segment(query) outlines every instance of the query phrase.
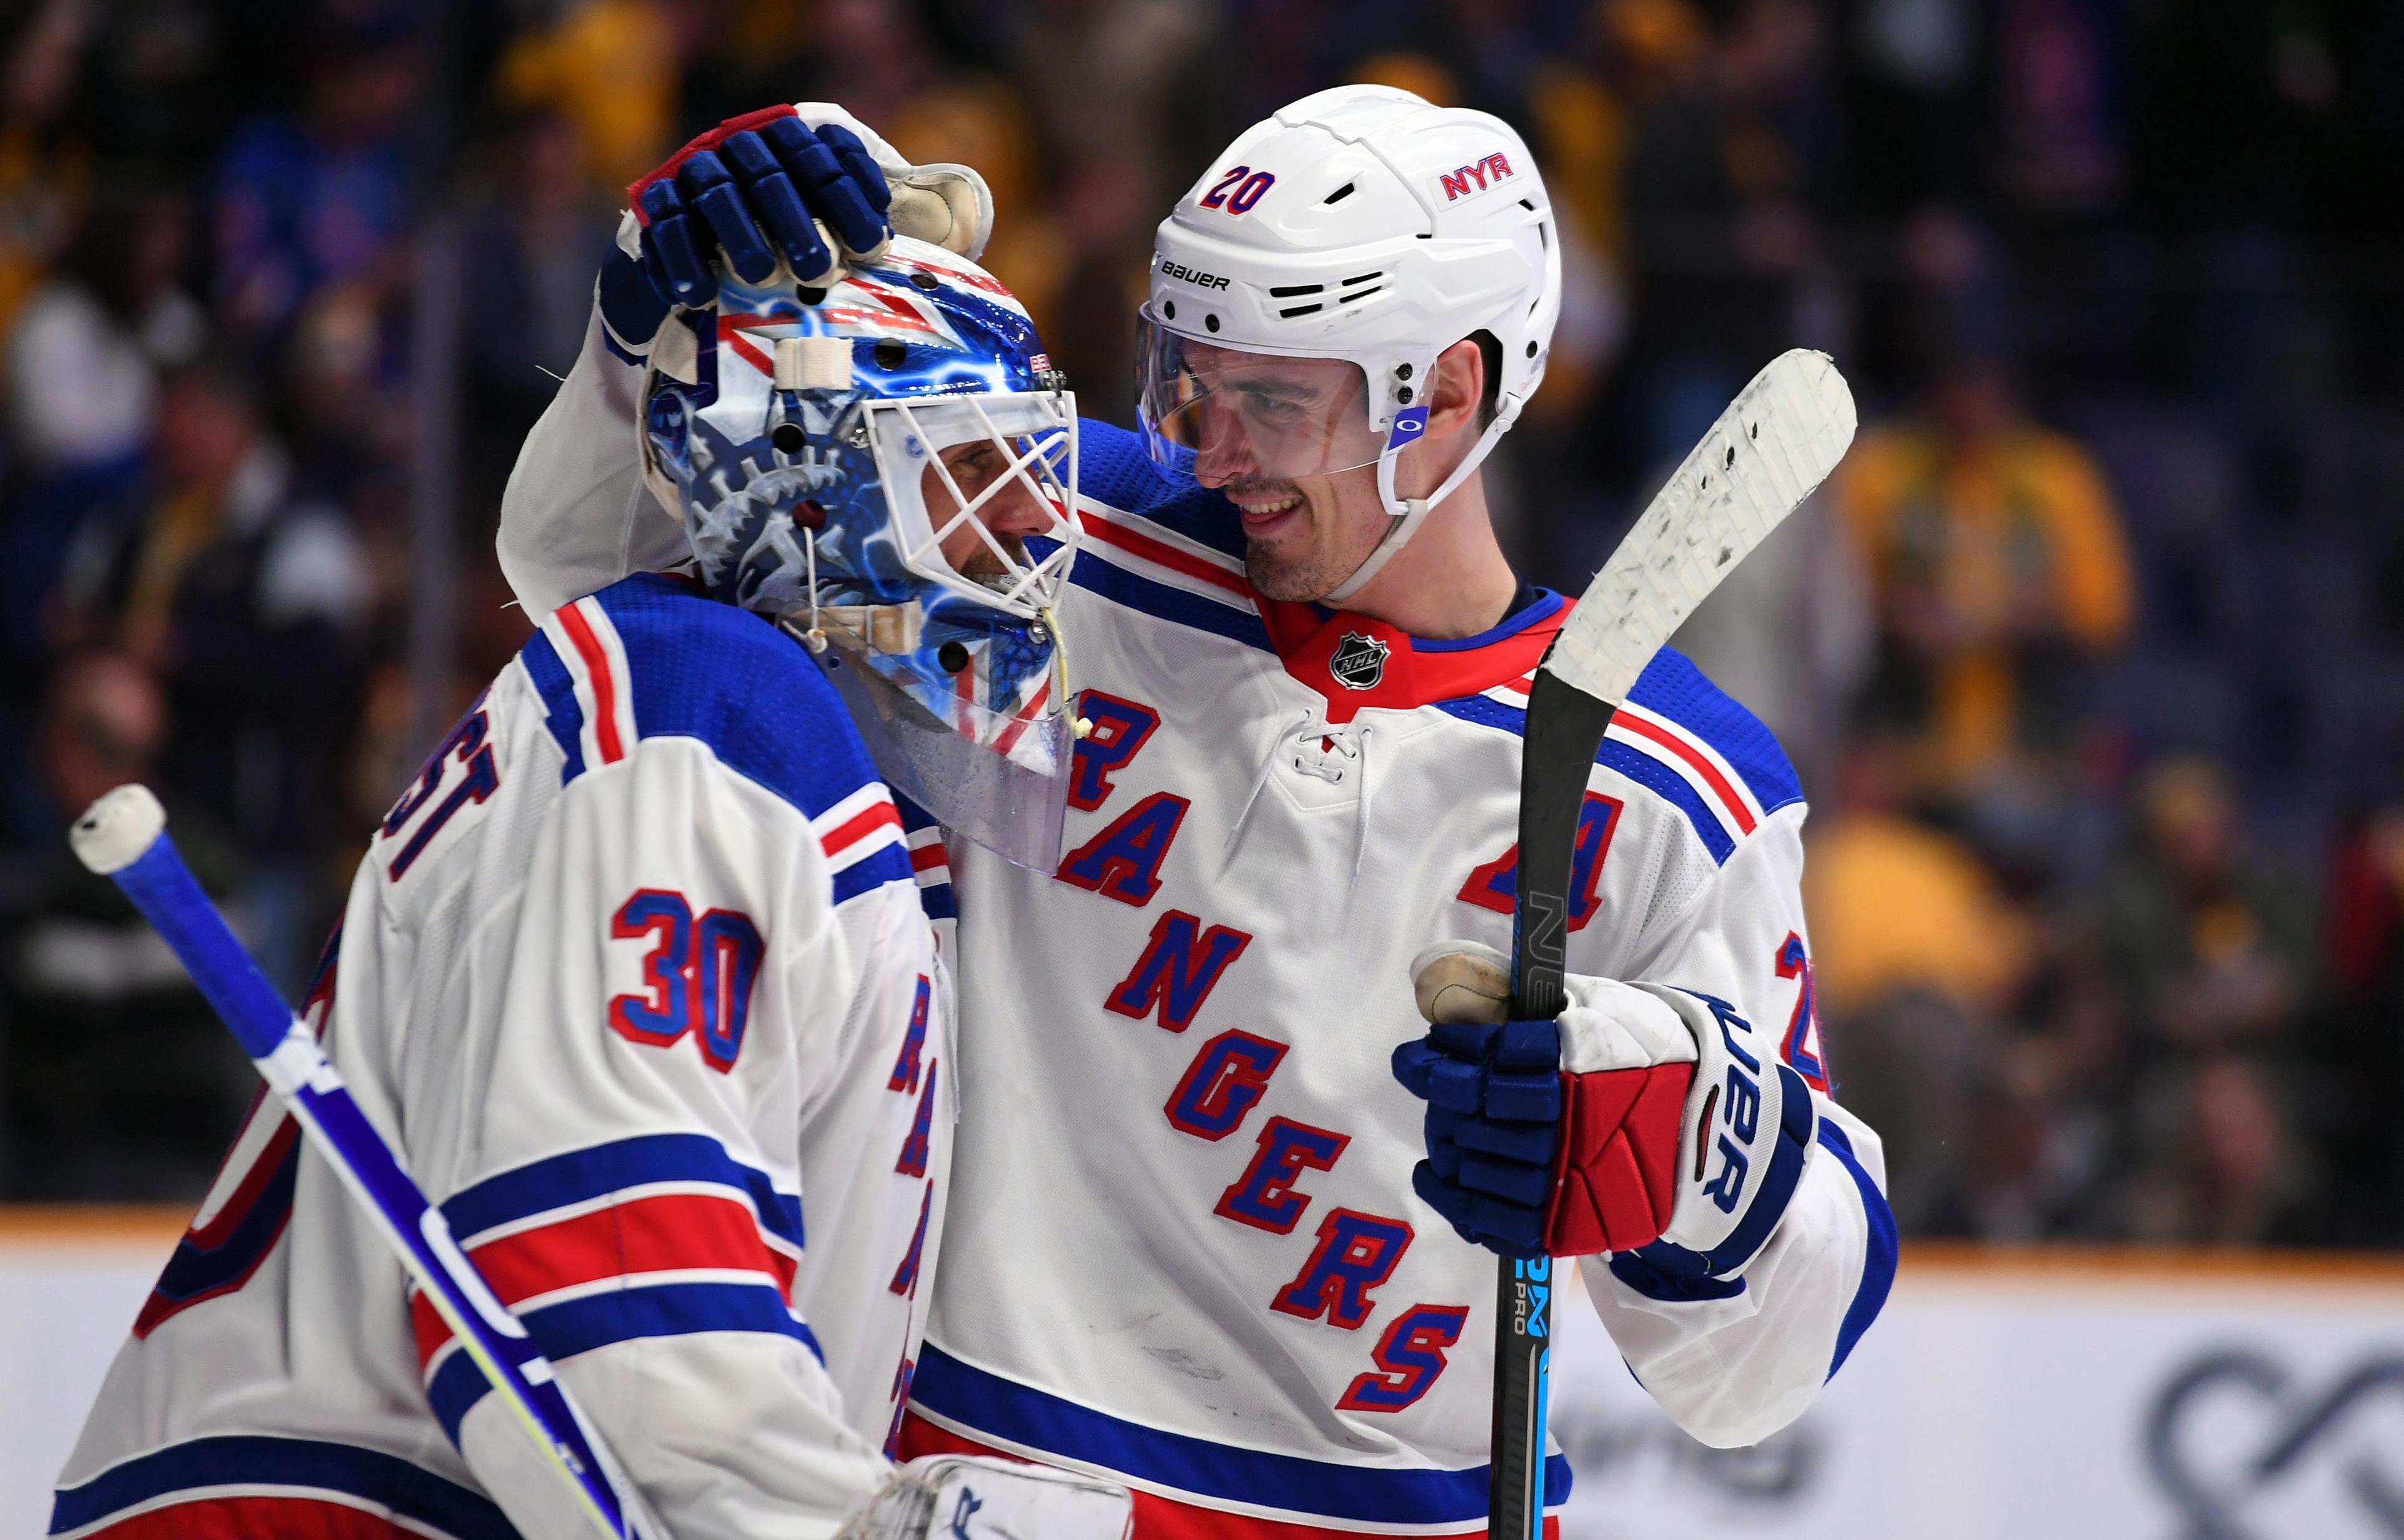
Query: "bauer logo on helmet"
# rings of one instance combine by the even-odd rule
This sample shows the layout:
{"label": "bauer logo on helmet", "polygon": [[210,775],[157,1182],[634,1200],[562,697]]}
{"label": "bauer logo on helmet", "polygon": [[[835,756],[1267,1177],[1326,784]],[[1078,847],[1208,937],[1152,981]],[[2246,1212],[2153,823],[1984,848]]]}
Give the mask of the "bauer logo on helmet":
{"label": "bauer logo on helmet", "polygon": [[1193,270],[1174,261],[1163,260],[1160,265],[1161,271],[1167,276],[1191,284],[1207,290],[1225,289],[1229,287],[1229,279],[1224,276]]}

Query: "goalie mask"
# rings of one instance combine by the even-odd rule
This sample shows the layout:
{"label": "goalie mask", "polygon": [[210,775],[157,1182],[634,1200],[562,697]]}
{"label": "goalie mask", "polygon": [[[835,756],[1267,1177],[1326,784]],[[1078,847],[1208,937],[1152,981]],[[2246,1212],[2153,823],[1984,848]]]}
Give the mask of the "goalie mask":
{"label": "goalie mask", "polygon": [[715,309],[676,311],[655,344],[646,383],[642,456],[648,484],[689,534],[699,578],[713,596],[776,619],[819,652],[887,782],[955,831],[1038,871],[1056,866],[1073,741],[1053,607],[1077,547],[1075,402],[1040,350],[1027,313],[1000,285],[967,260],[932,245],[900,238],[825,289],[801,287],[784,268],[760,287],[722,272]]}

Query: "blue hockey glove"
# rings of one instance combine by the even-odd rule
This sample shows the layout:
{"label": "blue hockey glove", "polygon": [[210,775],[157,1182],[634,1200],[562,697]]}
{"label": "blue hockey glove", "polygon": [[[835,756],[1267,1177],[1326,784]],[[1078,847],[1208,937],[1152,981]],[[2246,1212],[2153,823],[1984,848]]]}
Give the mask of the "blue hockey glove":
{"label": "blue hockey glove", "polygon": [[1564,981],[1568,1005],[1553,1022],[1507,1021],[1509,960],[1492,948],[1458,941],[1433,947],[1413,961],[1415,997],[1433,1027],[1427,1037],[1395,1051],[1394,1073],[1407,1090],[1425,1100],[1428,1157],[1413,1173],[1418,1194],[1468,1239],[1510,1256],[1614,1254],[1614,1263],[1710,1282],[1738,1273],[1768,1239],[1792,1197],[1812,1143],[1818,1111],[1801,1076],[1777,1059],[1777,1048],[1723,1000],[1684,989],[1572,975]]}
{"label": "blue hockey glove", "polygon": [[892,195],[883,172],[859,135],[839,122],[810,129],[793,105],[780,105],[727,120],[688,143],[659,167],[628,187],[629,203],[639,224],[640,267],[663,301],[695,307],[709,303],[717,287],[708,262],[715,253],[746,282],[764,282],[780,256],[804,283],[831,274],[837,259],[817,228],[822,222],[847,252],[861,256],[881,249],[892,233],[887,217]]}
{"label": "blue hockey glove", "polygon": [[1466,1239],[1507,1255],[1530,1257],[1544,1254],[1547,1203],[1552,1191],[1562,1106],[1558,1032],[1552,1021],[1514,1021],[1496,1024],[1436,1024],[1423,1040],[1401,1044],[1392,1055],[1393,1073],[1407,1090],[1429,1103],[1423,1125],[1429,1155],[1413,1172],[1414,1189]]}

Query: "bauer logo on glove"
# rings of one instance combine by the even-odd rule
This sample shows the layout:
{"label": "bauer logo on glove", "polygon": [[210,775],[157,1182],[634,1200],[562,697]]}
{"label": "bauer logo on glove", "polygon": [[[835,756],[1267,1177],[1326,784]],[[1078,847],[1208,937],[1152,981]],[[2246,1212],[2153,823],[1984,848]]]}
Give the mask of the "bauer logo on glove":
{"label": "bauer logo on glove", "polygon": [[1433,1030],[1394,1052],[1395,1078],[1425,1102],[1428,1157],[1413,1172],[1416,1191],[1466,1239],[1512,1257],[1634,1252],[1672,1271],[1723,1277],[1740,1269],[1768,1236],[1798,1181],[1816,1119],[1808,1087],[1725,1001],[1668,987],[1570,975],[1567,1008],[1553,1021],[1508,1021],[1509,965],[1501,952],[1468,942],[1442,943],[1413,960],[1415,994]]}

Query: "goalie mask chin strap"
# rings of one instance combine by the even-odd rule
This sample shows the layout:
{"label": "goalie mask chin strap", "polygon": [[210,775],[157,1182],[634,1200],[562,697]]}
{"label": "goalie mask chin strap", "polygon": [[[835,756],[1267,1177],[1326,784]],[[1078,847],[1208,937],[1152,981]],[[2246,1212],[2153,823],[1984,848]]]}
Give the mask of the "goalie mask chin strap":
{"label": "goalie mask chin strap", "polygon": [[1519,403],[1515,400],[1503,402],[1461,463],[1425,498],[1400,498],[1395,492],[1394,479],[1401,448],[1389,446],[1380,455],[1377,469],[1377,492],[1391,519],[1389,530],[1351,576],[1323,596],[1320,603],[1339,607],[1364,588],[1414,535],[1435,507],[1454,492],[1480,465],[1516,417]]}

